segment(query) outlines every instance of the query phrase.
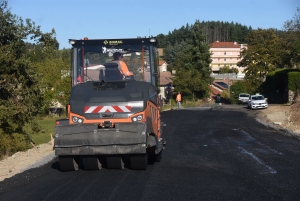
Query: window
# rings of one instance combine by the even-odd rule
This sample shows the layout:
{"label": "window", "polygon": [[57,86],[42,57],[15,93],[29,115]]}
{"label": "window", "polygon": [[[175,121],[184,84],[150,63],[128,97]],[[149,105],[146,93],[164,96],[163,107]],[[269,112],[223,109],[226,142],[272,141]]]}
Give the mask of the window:
{"label": "window", "polygon": [[218,58],[218,61],[220,61],[220,58]]}
{"label": "window", "polygon": [[224,52],[224,55],[226,55],[226,52]]}
{"label": "window", "polygon": [[224,61],[226,61],[226,58],[224,58]]}

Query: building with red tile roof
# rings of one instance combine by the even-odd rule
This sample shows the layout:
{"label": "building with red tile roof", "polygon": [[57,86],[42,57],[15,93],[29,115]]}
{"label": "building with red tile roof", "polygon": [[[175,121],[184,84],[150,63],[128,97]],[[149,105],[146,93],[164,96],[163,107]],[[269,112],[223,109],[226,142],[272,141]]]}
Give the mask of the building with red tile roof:
{"label": "building with red tile roof", "polygon": [[162,60],[159,61],[159,66],[160,72],[166,72],[167,70],[167,65],[168,65],[166,61]]}
{"label": "building with red tile roof", "polygon": [[237,68],[239,72],[239,74],[243,74],[244,67],[241,67],[236,64],[243,59],[240,57],[241,51],[248,46],[244,44],[240,44],[236,42],[222,42],[216,41],[210,45],[210,49],[212,62],[210,65],[211,68],[214,73],[219,73],[220,69],[226,66],[227,66],[231,69],[232,68]]}

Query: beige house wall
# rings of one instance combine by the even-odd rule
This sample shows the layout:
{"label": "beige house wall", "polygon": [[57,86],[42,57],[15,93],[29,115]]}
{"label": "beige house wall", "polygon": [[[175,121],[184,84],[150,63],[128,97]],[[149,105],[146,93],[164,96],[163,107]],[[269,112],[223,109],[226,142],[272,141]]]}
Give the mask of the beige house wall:
{"label": "beige house wall", "polygon": [[212,71],[219,71],[221,67],[222,68],[226,66],[229,66],[229,68],[236,68],[239,70],[239,74],[241,74],[245,68],[244,67],[240,67],[236,64],[240,61],[241,61],[240,54],[243,48],[246,48],[247,46],[243,44],[242,44],[238,46],[240,47],[238,48],[210,48],[212,62],[210,65]]}

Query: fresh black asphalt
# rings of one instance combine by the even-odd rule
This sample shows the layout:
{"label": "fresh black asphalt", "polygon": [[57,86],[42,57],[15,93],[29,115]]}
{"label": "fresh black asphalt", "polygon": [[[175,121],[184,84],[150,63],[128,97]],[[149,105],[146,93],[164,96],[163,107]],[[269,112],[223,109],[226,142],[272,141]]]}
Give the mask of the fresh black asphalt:
{"label": "fresh black asphalt", "polygon": [[153,165],[148,165],[147,170],[138,171],[127,168],[123,170],[114,170],[104,169],[97,171],[86,171],[81,169],[74,172],[60,172],[58,162],[56,158],[41,167],[28,170],[13,177],[0,182],[0,201],[20,200],[24,201],[41,200],[128,200],[132,201],[137,200],[225,200],[300,200],[300,141],[293,137],[287,136],[283,132],[275,130],[257,122],[253,116],[254,111],[241,107],[213,107],[173,110],[163,112],[161,118],[166,124],[164,132],[164,137],[167,142],[162,161]]}

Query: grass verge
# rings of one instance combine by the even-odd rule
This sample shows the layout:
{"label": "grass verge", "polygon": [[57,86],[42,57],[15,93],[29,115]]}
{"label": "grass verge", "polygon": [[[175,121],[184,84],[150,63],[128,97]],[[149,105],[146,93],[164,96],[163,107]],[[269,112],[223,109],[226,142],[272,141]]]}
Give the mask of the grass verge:
{"label": "grass verge", "polygon": [[35,145],[37,145],[47,143],[51,140],[50,134],[52,134],[53,135],[55,127],[55,121],[61,117],[57,117],[47,116],[46,117],[42,117],[39,119],[37,121],[41,129],[40,132],[36,133],[29,132],[31,131],[30,127],[28,124],[26,127],[27,131],[31,134],[29,134],[31,138]]}

